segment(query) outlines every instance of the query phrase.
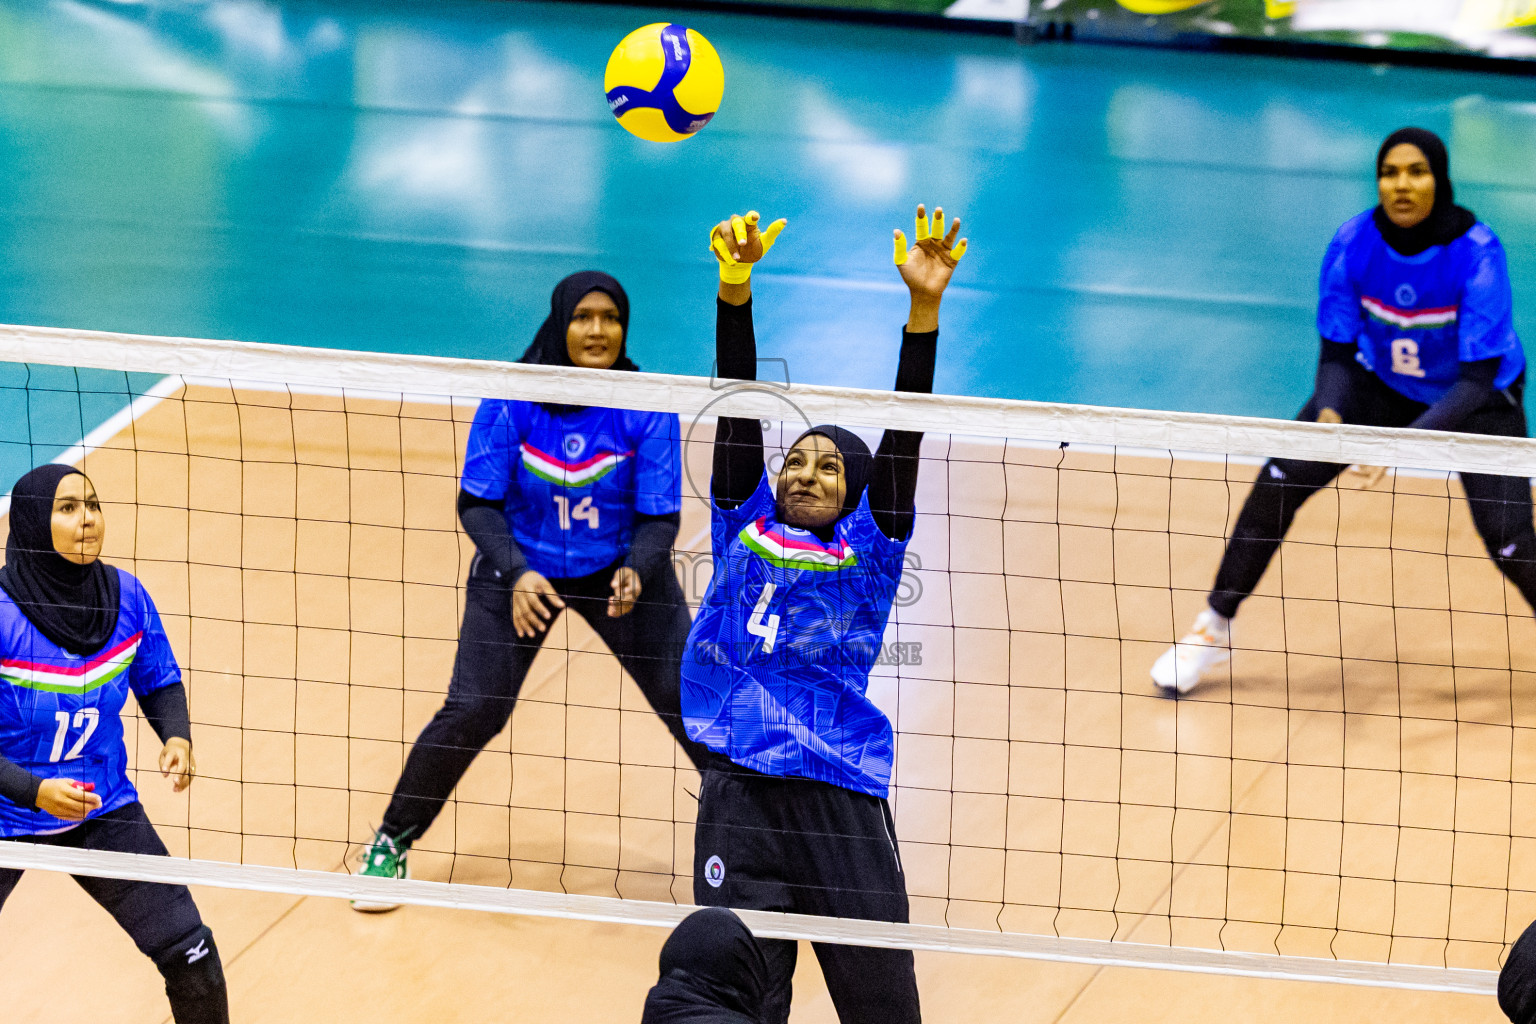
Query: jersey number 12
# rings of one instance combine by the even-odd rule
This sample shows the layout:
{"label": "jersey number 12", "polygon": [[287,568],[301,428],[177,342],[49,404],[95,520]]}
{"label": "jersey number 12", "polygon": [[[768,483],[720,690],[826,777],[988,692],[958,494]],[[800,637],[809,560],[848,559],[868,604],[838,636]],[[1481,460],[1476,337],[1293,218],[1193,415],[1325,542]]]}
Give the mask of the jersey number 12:
{"label": "jersey number 12", "polygon": [[771,653],[776,641],[781,616],[776,614],[764,616],[776,589],[775,583],[770,582],[765,584],[746,627],[748,633],[763,638],[763,653],[767,654]]}
{"label": "jersey number 12", "polygon": [[92,707],[77,710],[73,717],[74,728],[85,730],[65,754],[65,746],[71,721],[70,713],[66,710],[55,711],[57,726],[49,760],[54,763],[77,759],[99,723],[99,709]]}
{"label": "jersey number 12", "polygon": [[599,529],[599,509],[593,505],[591,496],[584,497],[575,507],[571,509],[569,497],[557,494],[552,497],[558,509],[560,529],[565,530],[572,529],[573,520],[585,520],[591,530]]}

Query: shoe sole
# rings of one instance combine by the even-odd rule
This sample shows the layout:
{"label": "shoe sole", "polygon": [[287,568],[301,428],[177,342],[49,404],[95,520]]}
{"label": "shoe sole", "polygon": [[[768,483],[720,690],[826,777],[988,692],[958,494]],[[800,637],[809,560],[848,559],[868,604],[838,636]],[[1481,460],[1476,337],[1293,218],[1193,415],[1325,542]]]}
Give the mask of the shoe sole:
{"label": "shoe sole", "polygon": [[351,901],[350,905],[352,910],[364,913],[375,914],[384,913],[398,909],[400,905],[396,904],[373,903],[356,901]]}

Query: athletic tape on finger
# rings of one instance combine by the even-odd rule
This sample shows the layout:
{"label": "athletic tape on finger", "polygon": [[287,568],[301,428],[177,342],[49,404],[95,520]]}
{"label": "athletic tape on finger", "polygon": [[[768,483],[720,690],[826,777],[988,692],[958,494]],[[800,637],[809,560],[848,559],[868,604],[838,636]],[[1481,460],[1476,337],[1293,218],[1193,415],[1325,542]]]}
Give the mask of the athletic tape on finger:
{"label": "athletic tape on finger", "polygon": [[894,265],[901,266],[907,262],[908,256],[908,252],[907,241],[903,233],[898,230],[894,236]]}
{"label": "athletic tape on finger", "polygon": [[763,230],[760,236],[765,256],[773,246],[787,223],[787,219],[781,218],[770,224],[767,228]]}

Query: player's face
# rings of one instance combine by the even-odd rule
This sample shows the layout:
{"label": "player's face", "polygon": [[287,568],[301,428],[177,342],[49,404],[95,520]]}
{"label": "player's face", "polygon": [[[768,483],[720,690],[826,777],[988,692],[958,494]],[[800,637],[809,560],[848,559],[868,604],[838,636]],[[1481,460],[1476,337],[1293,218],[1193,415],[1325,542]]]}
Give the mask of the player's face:
{"label": "player's face", "polygon": [[1427,159],[1419,148],[1411,144],[1403,143],[1392,148],[1385,156],[1379,169],[1378,182],[1380,202],[1388,217],[1396,226],[1406,229],[1411,228],[1422,222],[1430,213],[1435,201],[1435,179]]}
{"label": "player's face", "polygon": [[809,529],[825,527],[835,522],[839,517],[846,494],[846,483],[841,455],[832,440],[820,434],[811,434],[802,439],[789,451],[778,477],[776,492],[779,519],[789,525]]}
{"label": "player's face", "polygon": [[100,556],[104,534],[104,522],[100,503],[94,488],[86,477],[78,474],[71,474],[61,480],[56,490],[51,520],[52,538],[55,549],[67,560],[81,565],[90,564]]}
{"label": "player's face", "polygon": [[611,368],[619,356],[623,341],[623,331],[617,305],[609,295],[600,291],[592,291],[582,298],[575,308],[567,332],[568,353],[573,364],[580,367],[599,369]]}

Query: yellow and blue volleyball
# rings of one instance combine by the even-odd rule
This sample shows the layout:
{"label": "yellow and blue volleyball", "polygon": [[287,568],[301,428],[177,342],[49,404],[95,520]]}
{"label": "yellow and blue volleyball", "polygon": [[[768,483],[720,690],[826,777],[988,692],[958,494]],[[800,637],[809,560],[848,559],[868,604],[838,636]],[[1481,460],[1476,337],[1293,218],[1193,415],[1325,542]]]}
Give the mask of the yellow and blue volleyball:
{"label": "yellow and blue volleyball", "polygon": [[604,83],[609,108],[622,127],[639,138],[655,142],[673,142],[685,140],[705,126],[717,111],[723,94],[724,76],[721,60],[712,45],[700,33],[679,24],[654,23],[632,31],[615,47],[606,67]]}

